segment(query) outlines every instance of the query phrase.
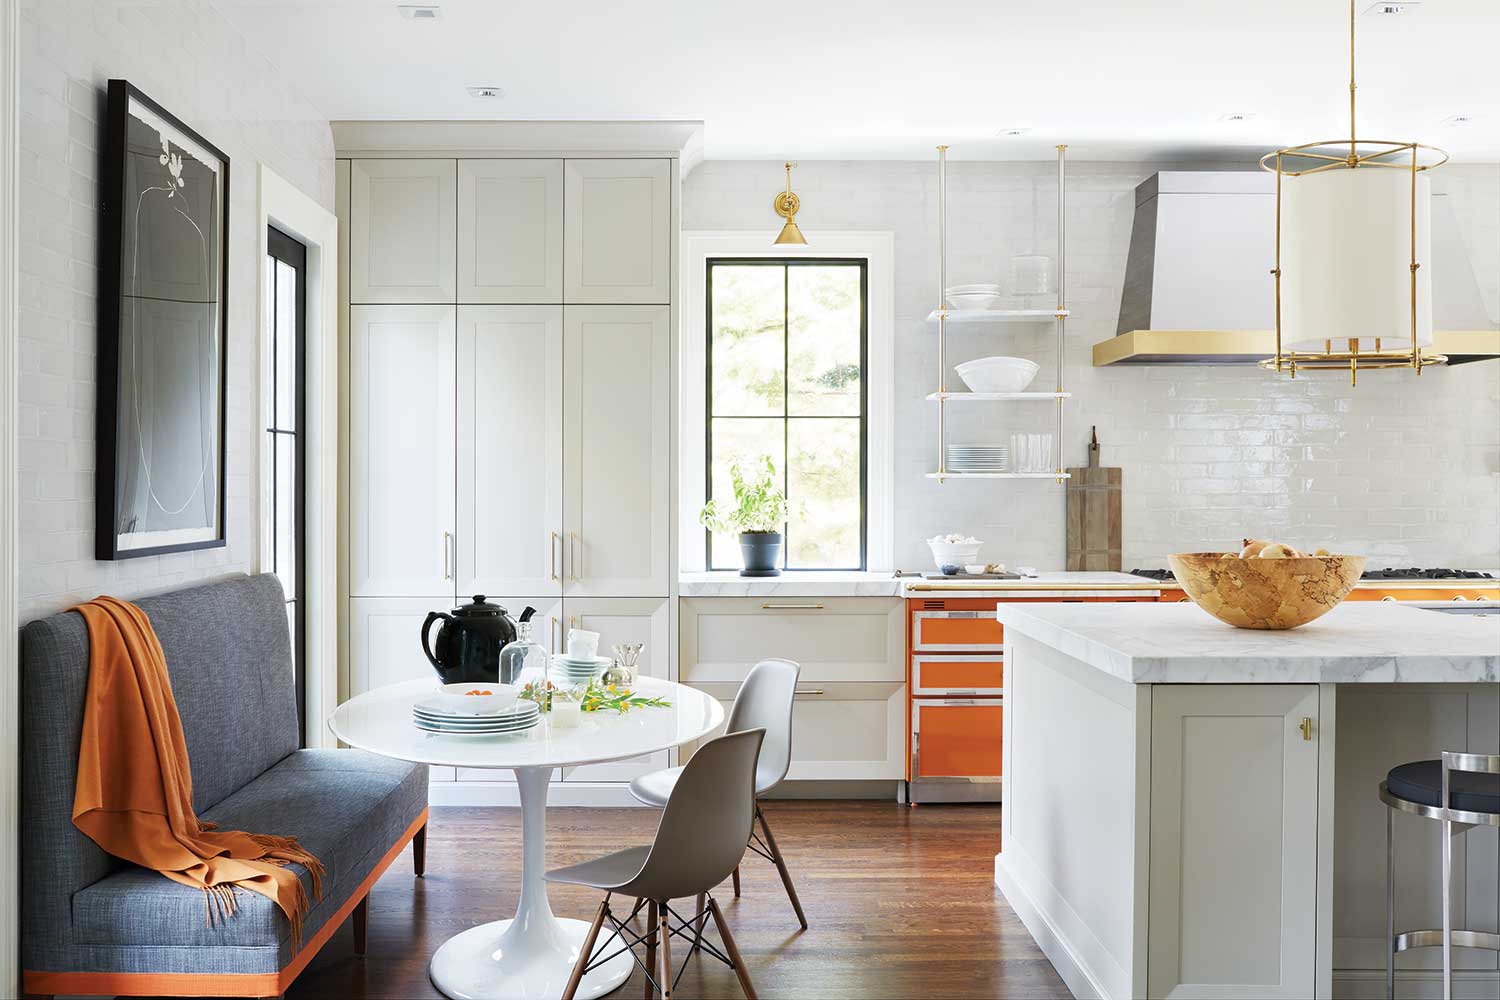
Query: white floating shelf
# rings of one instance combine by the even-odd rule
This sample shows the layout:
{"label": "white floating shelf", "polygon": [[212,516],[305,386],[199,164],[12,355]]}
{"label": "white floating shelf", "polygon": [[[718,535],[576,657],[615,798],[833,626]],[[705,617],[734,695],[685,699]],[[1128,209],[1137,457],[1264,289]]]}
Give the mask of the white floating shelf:
{"label": "white floating shelf", "polygon": [[1072,394],[1068,392],[1027,392],[1005,393],[984,393],[963,391],[961,392],[939,392],[930,394],[924,398],[928,400],[945,400],[949,402],[971,401],[975,402],[988,401],[1040,401],[1070,398]]}
{"label": "white floating shelf", "polygon": [[[973,310],[949,309],[946,313],[947,323],[1028,323],[1050,321],[1058,318],[1059,311],[1055,309],[1005,309]],[[936,323],[942,314],[941,310],[933,310],[927,317],[928,322]],[[1069,316],[1069,311],[1065,309],[1060,311],[1063,317]]]}
{"label": "white floating shelf", "polygon": [[1067,473],[1049,472],[1001,472],[995,473],[959,472],[927,473],[925,478],[934,479],[1065,479],[1071,478]]}

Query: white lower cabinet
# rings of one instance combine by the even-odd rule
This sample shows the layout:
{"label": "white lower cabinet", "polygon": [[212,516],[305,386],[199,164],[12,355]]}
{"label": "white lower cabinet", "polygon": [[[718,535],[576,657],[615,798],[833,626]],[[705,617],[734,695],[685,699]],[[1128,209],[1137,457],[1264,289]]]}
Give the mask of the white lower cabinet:
{"label": "white lower cabinet", "polygon": [[1153,998],[1212,998],[1218,1000],[1314,997],[1316,990],[1319,691],[1317,685],[1156,685],[1152,692],[1150,794],[1148,995]]}
{"label": "white lower cabinet", "polygon": [[[437,684],[437,676],[421,649],[421,629],[428,614],[435,610],[448,610],[446,602],[429,598],[351,598],[349,636],[350,696],[400,682],[426,678]],[[453,781],[456,774],[454,767],[433,767],[429,769],[433,781]]]}
{"label": "white lower cabinet", "polygon": [[[612,648],[617,643],[637,642],[646,644],[639,666],[642,675],[663,679],[669,677],[669,600],[660,598],[593,598],[589,599],[564,599],[563,642],[569,628],[579,628],[600,633],[599,655],[613,655]],[[661,752],[621,761],[588,765],[564,769],[564,779],[571,781],[627,782],[641,774],[668,766],[668,752]]]}
{"label": "white lower cabinet", "polygon": [[802,666],[793,713],[790,780],[901,780],[905,773],[905,711],[903,603],[896,598],[692,598],[680,602],[680,680],[719,699],[728,711],[745,676],[760,659],[779,657],[794,660]]}

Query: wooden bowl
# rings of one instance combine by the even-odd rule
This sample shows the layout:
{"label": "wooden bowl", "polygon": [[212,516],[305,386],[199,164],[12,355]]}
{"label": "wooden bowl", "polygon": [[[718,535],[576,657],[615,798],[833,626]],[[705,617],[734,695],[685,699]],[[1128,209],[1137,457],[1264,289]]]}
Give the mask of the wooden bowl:
{"label": "wooden bowl", "polygon": [[1284,630],[1298,627],[1315,619],[1341,603],[1361,577],[1366,557],[1350,555],[1311,556],[1285,559],[1242,558],[1232,553],[1183,553],[1169,555],[1169,563],[1179,585],[1198,606],[1220,620],[1238,628]]}

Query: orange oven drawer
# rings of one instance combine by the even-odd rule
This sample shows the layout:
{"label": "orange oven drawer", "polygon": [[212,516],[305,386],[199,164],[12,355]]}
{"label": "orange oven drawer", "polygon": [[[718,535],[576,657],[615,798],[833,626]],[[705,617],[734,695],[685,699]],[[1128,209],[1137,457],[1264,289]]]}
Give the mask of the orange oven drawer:
{"label": "orange oven drawer", "polygon": [[1002,731],[1003,709],[1000,700],[984,701],[949,699],[938,701],[913,701],[912,706],[912,748],[911,779],[954,777],[975,778],[998,777],[1002,774]]}
{"label": "orange oven drawer", "polygon": [[957,655],[953,654],[935,655],[914,654],[911,659],[911,696],[969,696],[980,695],[997,696],[1003,694],[1003,658],[1000,654],[986,655]]}
{"label": "orange oven drawer", "polygon": [[912,613],[912,651],[917,652],[970,651],[1001,651],[1003,647],[1003,628],[995,616],[994,608],[992,603],[988,610],[922,610]]}

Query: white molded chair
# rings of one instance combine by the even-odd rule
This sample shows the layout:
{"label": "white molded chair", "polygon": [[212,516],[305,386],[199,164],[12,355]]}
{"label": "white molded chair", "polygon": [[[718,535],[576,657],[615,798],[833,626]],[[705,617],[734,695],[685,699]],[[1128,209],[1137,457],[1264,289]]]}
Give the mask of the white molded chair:
{"label": "white molded chair", "polygon": [[[757,762],[755,789],[757,797],[775,789],[785,778],[790,765],[792,711],[800,665],[786,659],[767,659],[756,664],[749,672],[738,691],[726,725],[726,734],[760,728],[767,732]],[[757,801],[755,815],[763,835],[758,835],[753,827],[746,847],[772,862],[778,870],[801,927],[806,930],[808,925],[786,864]],[[683,770],[677,767],[652,772],[636,778],[629,786],[630,793],[644,804],[664,808]],[[736,865],[732,875],[735,896],[740,896],[739,869]]]}

